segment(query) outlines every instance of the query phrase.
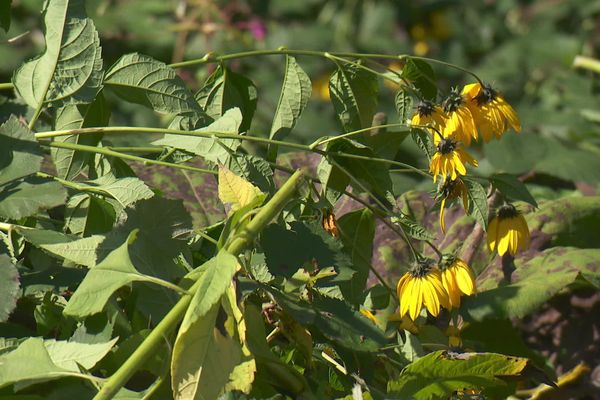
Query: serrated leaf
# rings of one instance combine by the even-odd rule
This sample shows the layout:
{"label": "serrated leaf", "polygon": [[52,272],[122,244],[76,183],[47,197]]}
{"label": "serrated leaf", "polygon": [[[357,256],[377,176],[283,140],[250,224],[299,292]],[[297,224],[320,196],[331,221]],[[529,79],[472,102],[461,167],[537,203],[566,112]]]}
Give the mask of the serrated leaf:
{"label": "serrated leaf", "polygon": [[407,215],[403,213],[397,213],[391,218],[391,222],[395,224],[400,225],[402,229],[411,237],[418,240],[434,240],[434,236],[423,226]]}
{"label": "serrated leaf", "polygon": [[219,199],[225,204],[230,204],[233,211],[234,211],[251,204],[258,206],[265,200],[266,195],[253,185],[244,179],[236,175],[224,166],[220,166],[218,178],[219,179],[218,190]]}
{"label": "serrated leaf", "polygon": [[0,355],[0,388],[10,385],[17,382],[30,380],[43,381],[57,379],[66,376],[72,375],[72,371],[65,370],[54,364],[44,345],[43,339],[39,338],[29,338],[18,346],[16,350]]}
{"label": "serrated leaf", "polygon": [[223,65],[219,65],[217,69],[213,72],[195,96],[197,101],[210,117],[216,119],[223,115],[228,109],[235,108],[240,108],[243,118],[239,128],[243,133],[249,129],[256,108],[257,100],[257,91],[256,87],[252,81],[244,76],[233,71]]}
{"label": "serrated leaf", "polygon": [[[103,126],[107,126],[110,118],[110,112],[101,91],[91,104],[77,105],[68,105],[57,110],[55,125],[55,130],[64,130]],[[75,177],[85,168],[86,164],[93,164],[94,156],[89,153],[73,150],[61,148],[51,148],[52,157],[59,177],[64,179],[71,180]],[[96,146],[102,138],[102,133],[94,133],[92,134],[85,134],[61,136],[54,138],[54,141],[92,146]]]}
{"label": "serrated leaf", "polygon": [[[293,57],[286,55],[286,65],[285,74],[279,99],[273,120],[269,136],[270,139],[282,140],[289,134],[296,124],[308,102],[312,91],[312,87],[310,79]],[[274,161],[277,151],[277,146],[270,145],[269,150],[269,159]]]}
{"label": "serrated leaf", "polygon": [[435,154],[436,150],[432,139],[431,134],[424,130],[416,128],[410,130],[412,139],[423,152],[427,157],[430,161],[432,157]]}
{"label": "serrated leaf", "polygon": [[412,116],[413,111],[412,110],[413,101],[412,97],[404,90],[400,90],[396,95],[395,100],[395,104],[396,110],[398,114],[398,120],[402,123],[406,123]]}
{"label": "serrated leaf", "polygon": [[81,371],[79,365],[88,370],[92,369],[102,358],[104,358],[117,342],[119,338],[115,338],[107,342],[88,344],[90,343],[80,343],[73,341],[59,341],[52,339],[45,340],[44,345],[53,363],[61,368],[75,372]]}
{"label": "serrated leaf", "polygon": [[54,0],[46,3],[44,22],[46,30],[45,36],[46,48],[42,55],[22,65],[14,74],[13,81],[17,92],[33,109],[39,109],[44,105],[60,106],[66,104],[78,104],[91,102],[101,88],[103,75],[102,67],[101,50],[97,31],[92,20],[86,17],[84,1],[78,0]]}
{"label": "serrated leaf", "polygon": [[[215,163],[225,163],[229,158],[231,153],[235,152],[241,144],[240,139],[228,139],[213,137],[209,138],[205,137],[183,136],[179,135],[165,134],[164,138],[155,141],[151,144],[163,146],[168,146],[195,154]],[[197,132],[214,133],[221,133],[238,134],[243,118],[239,108],[234,108],[228,110],[219,118],[208,126],[197,130]]]}
{"label": "serrated leaf", "polygon": [[274,174],[270,164],[264,159],[257,156],[246,154],[237,154],[234,156],[229,158],[227,164],[224,165],[235,174],[242,177],[257,186],[262,191],[268,193],[273,192],[275,184],[273,180]]}
{"label": "serrated leaf", "polygon": [[104,236],[96,235],[84,238],[78,238],[77,236],[67,235],[62,233],[49,230],[27,229],[19,229],[18,232],[30,243],[56,256],[75,263],[89,267],[95,266],[96,262],[96,252],[99,245],[104,240]]}
{"label": "serrated leaf", "polygon": [[388,392],[400,398],[409,398],[417,400],[422,400],[448,399],[454,391],[472,388],[477,389],[483,389],[484,394],[488,390],[508,387],[508,384],[498,377],[503,376],[520,376],[528,364],[527,359],[491,353],[455,353],[443,351],[436,351],[421,358],[407,366],[402,372],[398,380],[388,382]]}
{"label": "serrated leaf", "polygon": [[37,142],[32,132],[15,116],[11,114],[10,119],[0,126],[0,185],[3,185],[14,180],[30,175],[39,171],[43,157],[43,151]]}
{"label": "serrated leaf", "polygon": [[332,76],[329,83],[329,89],[332,103],[340,121],[346,132],[357,130],[371,126],[372,120],[377,108],[378,80],[374,74],[354,66],[344,66],[339,68]]}
{"label": "serrated leaf", "polygon": [[108,175],[106,175],[97,179],[77,184],[83,188],[88,188],[95,193],[100,193],[116,200],[124,208],[138,201],[154,197],[154,193],[141,179],[132,177],[118,178]]}
{"label": "serrated leaf", "polygon": [[487,195],[485,190],[482,185],[475,181],[465,177],[463,180],[467,189],[467,195],[469,202],[469,207],[467,211],[468,214],[476,219],[476,220],[486,232],[488,223],[489,209],[487,201]]}
{"label": "serrated leaf", "polygon": [[19,295],[20,282],[19,281],[19,275],[17,269],[12,262],[10,257],[4,254],[0,254],[0,322],[5,322],[16,306]]}
{"label": "serrated leaf", "polygon": [[424,98],[432,100],[435,100],[437,93],[435,74],[431,66],[427,62],[418,59],[408,58],[402,70],[402,78],[411,82]]}
{"label": "serrated leaf", "polygon": [[513,175],[504,173],[500,173],[492,175],[491,180],[492,185],[508,198],[514,201],[524,201],[536,207],[538,206],[536,201],[523,183]]}
{"label": "serrated leaf", "polygon": [[129,244],[135,240],[137,234],[137,230],[133,230],[130,234],[125,242],[119,247],[110,253],[103,260],[90,270],[67,304],[64,310],[64,314],[80,319],[93,314],[100,312],[116,290],[125,285],[137,281],[153,282],[156,283],[158,279],[138,272],[132,263],[129,254]]}
{"label": "serrated leaf", "polygon": [[12,219],[18,219],[30,216],[35,214],[41,210],[55,207],[64,204],[67,195],[65,190],[61,184],[55,181],[49,181],[41,178],[33,177],[29,177],[22,181],[16,181],[4,186],[0,190],[0,216]]}
{"label": "serrated leaf", "polygon": [[350,183],[350,178],[338,168],[330,163],[326,156],[322,156],[319,164],[317,168],[317,174],[326,198],[331,203],[329,204],[334,205],[344,192]]}
{"label": "serrated leaf", "polygon": [[107,71],[104,84],[123,99],[127,101],[146,106],[158,112],[178,114],[188,112],[203,114],[202,110],[195,100],[193,95],[185,85],[183,81],[172,68],[152,57],[136,53],[132,53],[123,56]]}

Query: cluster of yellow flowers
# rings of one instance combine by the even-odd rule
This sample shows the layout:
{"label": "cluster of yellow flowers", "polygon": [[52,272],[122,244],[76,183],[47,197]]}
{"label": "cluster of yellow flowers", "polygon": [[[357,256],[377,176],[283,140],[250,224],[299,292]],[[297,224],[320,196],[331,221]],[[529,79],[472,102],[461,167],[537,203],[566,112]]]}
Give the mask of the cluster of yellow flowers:
{"label": "cluster of yellow flowers", "polygon": [[400,317],[407,314],[413,320],[417,319],[423,305],[427,308],[430,313],[435,316],[439,314],[441,307],[449,309],[460,307],[461,295],[471,295],[476,292],[475,279],[469,266],[461,259],[451,256],[444,256],[438,266],[432,259],[421,260],[414,265],[413,269],[402,276],[397,285],[397,293],[400,300]]}
{"label": "cluster of yellow flowers", "polygon": [[[427,100],[421,100],[411,122],[413,126],[423,127],[432,134],[437,150],[430,160],[430,170],[435,183],[441,175],[439,194],[441,199],[440,226],[445,233],[444,210],[447,201],[462,198],[463,206],[468,209],[468,196],[467,187],[461,177],[466,175],[466,163],[475,167],[479,164],[464,148],[481,137],[487,143],[493,138],[499,139],[510,127],[518,133],[521,129],[520,121],[515,111],[498,92],[488,85],[474,83],[465,86],[460,92],[455,88],[440,105]],[[439,265],[429,259],[418,261],[411,270],[401,277],[397,285],[397,291],[400,302],[399,317],[407,315],[413,320],[419,315],[423,306],[434,316],[438,315],[442,307],[449,309],[460,307],[461,295],[471,295],[477,292],[474,275],[467,263],[456,257],[445,255],[440,261]],[[501,256],[508,252],[514,256],[517,251],[526,249],[529,244],[529,230],[525,219],[512,204],[505,204],[498,209],[495,217],[490,221],[487,240],[490,251],[497,251]]]}

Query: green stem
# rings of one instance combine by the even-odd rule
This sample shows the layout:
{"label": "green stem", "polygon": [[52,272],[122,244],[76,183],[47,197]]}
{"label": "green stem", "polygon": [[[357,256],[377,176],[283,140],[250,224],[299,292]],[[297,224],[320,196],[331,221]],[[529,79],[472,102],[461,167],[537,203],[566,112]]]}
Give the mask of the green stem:
{"label": "green stem", "polygon": [[468,74],[472,76],[483,86],[483,82],[479,77],[479,76],[474,73],[473,72],[466,69],[455,64],[449,63],[444,61],[431,58],[416,56],[409,56],[409,58],[411,58],[438,64],[455,69]]}
{"label": "green stem", "polygon": [[181,164],[176,164],[163,161],[149,159],[137,156],[122,153],[115,151],[109,147],[99,147],[83,145],[65,142],[40,142],[40,144],[56,148],[61,148],[92,153],[106,155],[104,156],[116,157],[133,161],[141,162],[147,165],[160,165],[175,168],[216,175],[219,173],[213,170],[203,169]]}
{"label": "green stem", "polygon": [[164,149],[165,148],[159,147],[112,147],[110,148],[114,151],[125,153],[162,153]]}
{"label": "green stem", "polygon": [[14,85],[11,83],[0,83],[0,90],[9,90],[14,89]]}
{"label": "green stem", "polygon": [[374,126],[353,131],[349,132],[336,136],[325,139],[321,138],[318,139],[309,146],[312,149],[316,148],[317,146],[338,140],[344,138],[371,131],[375,129],[381,129],[395,127],[410,127],[410,125],[403,123],[394,123],[388,124]]}
{"label": "green stem", "polygon": [[[184,294],[171,310],[150,333],[134,352],[106,382],[92,400],[107,400],[112,399],[134,374],[140,369],[155,350],[175,328],[181,320],[190,304],[194,293],[199,289],[201,281],[196,281],[189,290],[189,294]],[[288,180],[275,194],[271,199],[248,224],[241,234],[236,235],[236,237],[226,249],[231,254],[236,255],[252,244],[256,236],[270,221],[276,217],[294,194],[302,176],[302,171],[297,171]]]}

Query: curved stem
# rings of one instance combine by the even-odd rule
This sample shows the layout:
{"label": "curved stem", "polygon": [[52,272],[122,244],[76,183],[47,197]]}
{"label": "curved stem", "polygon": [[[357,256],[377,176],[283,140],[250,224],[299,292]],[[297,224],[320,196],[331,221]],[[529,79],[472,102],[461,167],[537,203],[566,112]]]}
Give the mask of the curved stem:
{"label": "curved stem", "polygon": [[446,66],[460,71],[468,74],[472,76],[483,86],[483,81],[476,74],[471,71],[459,66],[458,65],[439,60],[431,58],[416,56],[409,56],[409,58],[416,59],[424,61],[438,64]]}
{"label": "curved stem", "polygon": [[9,82],[10,83],[0,83],[0,90],[9,90],[14,89],[14,85],[13,84]]}
{"label": "curved stem", "polygon": [[316,148],[317,146],[335,141],[340,139],[345,138],[359,134],[369,132],[375,129],[381,129],[395,127],[412,127],[408,124],[402,123],[392,123],[390,124],[378,125],[349,132],[336,136],[325,139],[321,138],[318,139],[309,146],[312,149]]}

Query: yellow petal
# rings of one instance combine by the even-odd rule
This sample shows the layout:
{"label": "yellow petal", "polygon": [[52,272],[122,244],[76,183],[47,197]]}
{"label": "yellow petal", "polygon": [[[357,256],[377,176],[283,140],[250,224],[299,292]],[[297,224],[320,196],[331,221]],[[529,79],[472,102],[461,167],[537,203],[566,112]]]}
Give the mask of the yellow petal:
{"label": "yellow petal", "polygon": [[509,238],[508,233],[509,223],[508,219],[504,219],[499,221],[497,231],[497,238],[498,242],[497,247],[497,251],[500,256],[504,255],[507,251],[509,246]]}
{"label": "yellow petal", "polygon": [[491,252],[495,251],[495,250],[497,246],[497,236],[498,218],[494,217],[489,224],[488,227],[487,241],[489,249]]}
{"label": "yellow petal", "polygon": [[475,293],[476,289],[475,288],[475,279],[473,274],[470,268],[463,262],[457,269],[455,274],[456,278],[457,285],[462,293],[467,295],[471,295]]}
{"label": "yellow petal", "polygon": [[411,300],[412,302],[411,295],[411,291],[414,279],[408,279],[402,288],[402,292],[400,296],[400,316],[406,315],[409,311]]}
{"label": "yellow petal", "polygon": [[439,221],[442,232],[444,233],[446,232],[445,227],[444,214],[445,208],[446,198],[443,198],[441,202],[440,210],[440,214]]}
{"label": "yellow petal", "polygon": [[419,316],[421,308],[422,302],[422,294],[423,290],[422,285],[422,279],[416,277],[413,281],[413,288],[411,293],[411,297],[409,310],[409,314],[410,318],[414,321]]}

